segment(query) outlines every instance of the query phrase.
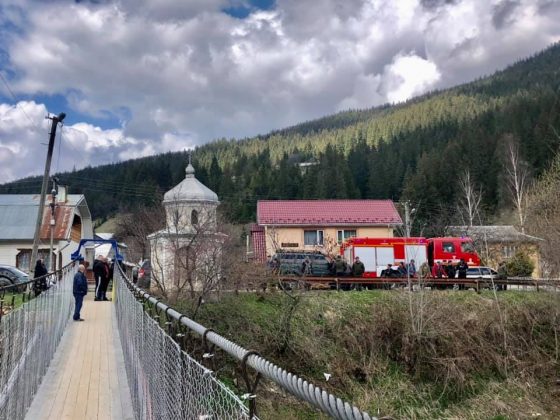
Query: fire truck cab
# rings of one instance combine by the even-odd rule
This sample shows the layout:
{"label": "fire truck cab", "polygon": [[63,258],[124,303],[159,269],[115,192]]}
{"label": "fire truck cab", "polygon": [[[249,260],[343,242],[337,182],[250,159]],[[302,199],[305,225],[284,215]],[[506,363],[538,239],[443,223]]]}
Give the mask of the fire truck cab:
{"label": "fire truck cab", "polygon": [[474,247],[472,239],[467,237],[460,238],[456,237],[441,237],[439,238],[432,238],[428,239],[428,261],[431,267],[436,262],[444,262],[451,261],[455,264],[460,262],[462,258],[470,266],[480,266],[480,259]]}

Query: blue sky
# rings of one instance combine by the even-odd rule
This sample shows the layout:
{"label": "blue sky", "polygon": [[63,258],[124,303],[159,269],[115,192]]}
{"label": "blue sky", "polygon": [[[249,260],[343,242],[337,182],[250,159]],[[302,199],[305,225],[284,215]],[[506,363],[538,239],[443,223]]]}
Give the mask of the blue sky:
{"label": "blue sky", "polygon": [[0,7],[0,73],[8,86],[0,79],[0,183],[43,172],[36,162],[43,160],[48,128],[44,118],[47,113],[67,113],[60,143],[60,171],[166,152],[192,148],[218,138],[238,138],[259,134],[348,109],[364,108],[403,101],[431,90],[445,88],[488,74],[560,40],[560,2],[549,0],[335,0],[120,0],[76,1],[2,0]]}
{"label": "blue sky", "polygon": [[229,6],[221,9],[226,13],[236,18],[243,19],[256,10],[271,10],[274,8],[275,2],[274,0],[251,0],[246,2],[241,3],[237,2]]}

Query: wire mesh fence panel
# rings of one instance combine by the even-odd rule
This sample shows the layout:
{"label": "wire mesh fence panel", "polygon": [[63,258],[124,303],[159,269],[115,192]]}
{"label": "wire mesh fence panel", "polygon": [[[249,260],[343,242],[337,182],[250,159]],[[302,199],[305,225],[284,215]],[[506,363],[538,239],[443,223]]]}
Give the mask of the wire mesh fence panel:
{"label": "wire mesh fence panel", "polygon": [[184,352],[168,333],[145,311],[142,303],[127,286],[120,270],[115,270],[116,304],[117,320],[133,407],[136,419],[162,420],[189,419],[248,419],[249,415],[245,404],[228,388],[214,377],[213,373]]}
{"label": "wire mesh fence panel", "polygon": [[[12,309],[6,314],[0,316],[0,420],[16,420],[23,419],[44,376],[60,341],[73,309],[72,287],[74,275],[77,267],[72,264],[49,276],[50,287],[38,296]],[[16,297],[21,298],[23,293],[31,289],[31,284],[22,286],[25,290],[15,290],[13,294],[2,291],[3,307]]]}

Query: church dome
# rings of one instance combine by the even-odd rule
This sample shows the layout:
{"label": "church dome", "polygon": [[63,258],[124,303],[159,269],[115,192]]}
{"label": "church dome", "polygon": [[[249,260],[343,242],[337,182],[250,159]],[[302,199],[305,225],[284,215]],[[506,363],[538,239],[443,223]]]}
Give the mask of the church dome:
{"label": "church dome", "polygon": [[217,194],[211,190],[195,178],[195,170],[191,163],[189,163],[186,169],[186,175],[184,180],[176,186],[164,194],[164,198],[163,203],[165,204],[179,202],[214,202],[217,204],[219,200]]}

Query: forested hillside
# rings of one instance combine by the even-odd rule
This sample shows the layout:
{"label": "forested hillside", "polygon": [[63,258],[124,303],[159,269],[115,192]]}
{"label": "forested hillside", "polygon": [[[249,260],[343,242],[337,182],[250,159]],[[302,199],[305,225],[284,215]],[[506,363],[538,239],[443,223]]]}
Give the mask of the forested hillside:
{"label": "forested hillside", "polygon": [[[458,178],[468,167],[477,190],[482,189],[483,218],[489,222],[499,210],[511,206],[504,187],[504,159],[506,142],[518,144],[522,159],[534,176],[541,175],[560,146],[560,43],[491,76],[444,91],[431,93],[399,105],[343,112],[265,135],[241,140],[219,140],[197,148],[192,155],[198,178],[219,194],[225,212],[233,222],[254,221],[257,199],[326,198],[376,198],[407,199],[417,208],[415,230],[428,234],[443,223],[458,223],[456,205],[459,198]],[[75,193],[84,192],[95,218],[104,218],[133,206],[151,204],[160,200],[161,194],[182,180],[187,159],[186,153],[169,153],[155,156],[61,174],[60,179]],[[39,192],[39,181],[36,177],[0,186],[0,193]],[[304,162],[314,163],[302,169],[298,164]]]}

